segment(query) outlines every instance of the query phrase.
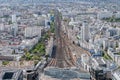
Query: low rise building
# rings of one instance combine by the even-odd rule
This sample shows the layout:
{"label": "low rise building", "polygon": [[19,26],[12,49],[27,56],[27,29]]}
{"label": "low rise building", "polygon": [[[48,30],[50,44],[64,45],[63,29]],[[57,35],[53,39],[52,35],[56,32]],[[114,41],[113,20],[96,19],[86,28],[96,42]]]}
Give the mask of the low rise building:
{"label": "low rise building", "polygon": [[91,77],[96,80],[102,80],[111,79],[112,77],[112,73],[111,73],[116,67],[114,63],[109,61],[105,61],[102,57],[95,57],[97,58],[92,58],[91,62],[92,60],[91,64],[92,63],[90,70],[91,76]]}
{"label": "low rise building", "polygon": [[108,52],[109,56],[116,62],[116,64],[120,65],[119,62],[120,64],[120,53],[119,55],[120,52],[115,52],[117,51],[112,48],[109,48],[107,52]]}
{"label": "low rise building", "polygon": [[36,36],[41,37],[41,27],[27,27],[26,29],[25,27],[25,32],[24,36],[27,38],[31,38],[36,37]]}
{"label": "low rise building", "polygon": [[112,80],[120,80],[120,69],[116,69],[112,74]]}
{"label": "low rise building", "polygon": [[99,12],[97,16],[99,19],[108,18],[112,17],[113,15],[113,13],[109,11],[101,11],[103,12]]}

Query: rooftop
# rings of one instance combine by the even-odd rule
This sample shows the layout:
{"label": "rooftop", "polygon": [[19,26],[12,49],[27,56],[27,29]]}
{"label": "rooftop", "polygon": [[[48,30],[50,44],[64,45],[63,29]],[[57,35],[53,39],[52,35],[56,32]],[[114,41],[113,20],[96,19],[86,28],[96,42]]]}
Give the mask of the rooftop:
{"label": "rooftop", "polygon": [[0,79],[5,80],[10,80],[14,79],[17,80],[21,74],[22,72],[22,70],[15,70],[12,69],[8,70],[2,70],[0,74]]}
{"label": "rooftop", "polygon": [[89,80],[90,78],[90,74],[86,72],[79,72],[77,71],[79,70],[75,69],[70,68],[72,69],[67,69],[53,68],[46,68],[44,74],[46,76],[51,76],[52,78],[61,79],[66,79],[64,80],[71,79],[69,80],[73,79],[77,79],[75,78],[82,79],[88,79]]}

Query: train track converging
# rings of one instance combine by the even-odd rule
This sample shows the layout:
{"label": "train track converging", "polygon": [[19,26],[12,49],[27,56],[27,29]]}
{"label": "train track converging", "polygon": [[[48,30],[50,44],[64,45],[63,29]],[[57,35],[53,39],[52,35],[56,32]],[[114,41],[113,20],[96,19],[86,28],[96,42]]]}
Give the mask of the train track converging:
{"label": "train track converging", "polygon": [[52,58],[48,65],[49,66],[55,67],[62,68],[74,67],[75,65],[75,60],[73,55],[69,47],[68,39],[66,34],[64,34],[63,30],[62,32],[61,20],[59,14],[58,10],[55,14],[55,22],[56,20],[55,24],[55,28],[56,26],[55,30],[56,42],[55,40],[57,48],[56,49],[56,53],[55,58]]}

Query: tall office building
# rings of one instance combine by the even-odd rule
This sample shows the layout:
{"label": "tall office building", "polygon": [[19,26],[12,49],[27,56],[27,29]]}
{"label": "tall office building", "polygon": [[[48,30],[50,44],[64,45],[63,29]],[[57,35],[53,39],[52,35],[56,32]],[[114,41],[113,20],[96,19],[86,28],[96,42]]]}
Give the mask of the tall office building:
{"label": "tall office building", "polygon": [[13,16],[12,14],[12,25],[13,23],[12,28],[12,32],[14,36],[16,36],[18,31],[18,28],[17,21],[15,13]]}
{"label": "tall office building", "polygon": [[12,16],[12,23],[16,23],[17,22],[16,15],[14,13]]}
{"label": "tall office building", "polygon": [[90,35],[89,31],[89,27],[87,22],[85,21],[84,20],[81,30],[81,37],[82,41],[87,41],[88,43],[89,39],[89,33]]}

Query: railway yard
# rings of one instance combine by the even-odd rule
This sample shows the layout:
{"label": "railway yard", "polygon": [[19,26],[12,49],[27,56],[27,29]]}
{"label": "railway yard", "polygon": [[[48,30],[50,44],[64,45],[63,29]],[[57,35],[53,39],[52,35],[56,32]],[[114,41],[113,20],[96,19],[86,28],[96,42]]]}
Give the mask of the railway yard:
{"label": "railway yard", "polygon": [[61,22],[59,15],[56,15],[55,22],[56,20],[56,32],[55,30],[56,36],[55,34],[56,38],[54,42],[54,46],[56,46],[56,51],[55,49],[54,54],[51,60],[48,65],[49,66],[61,68],[75,67],[76,66],[75,62],[76,63],[77,58],[80,58],[81,54],[86,54],[90,56],[90,53],[76,45],[77,44],[73,44],[69,39],[67,34],[67,30],[65,26],[61,25],[62,20]]}
{"label": "railway yard", "polygon": [[[62,21],[60,17],[59,18],[59,13],[57,10],[55,13],[55,37],[53,50],[52,55],[45,69],[44,70],[44,79],[43,78],[43,76],[41,76],[43,80],[46,80],[48,79],[54,80],[53,78],[54,77],[55,79],[56,80],[57,77],[58,80],[59,80],[58,77],[60,77],[61,75],[62,80],[75,80],[73,79],[79,80],[80,78],[81,77],[77,75],[83,74],[83,75],[85,74],[86,76],[86,71],[85,71],[81,68],[82,69],[78,68],[78,66],[77,61],[79,61],[78,59],[82,58],[81,57],[81,54],[86,54],[90,56],[90,53],[81,48],[77,45],[72,43],[69,39],[68,37],[67,30],[66,26],[61,25]],[[69,74],[68,74],[71,69],[71,73],[73,73],[72,75],[73,75],[75,76],[71,77],[71,74]],[[81,72],[82,70],[82,73],[78,74],[79,70]],[[52,77],[52,79],[50,77],[48,77],[48,75],[50,76],[54,76]],[[69,75],[66,75],[67,74]]]}
{"label": "railway yard", "polygon": [[57,15],[55,19],[57,20],[55,20],[56,22],[56,32],[55,30],[56,35],[54,36],[56,36],[55,43],[54,45],[58,48],[56,48],[55,57],[52,59],[51,59],[50,63],[47,65],[49,66],[62,68],[73,67],[75,66],[75,58],[72,53],[68,45],[69,45],[68,41],[67,36],[62,30],[60,17]]}

